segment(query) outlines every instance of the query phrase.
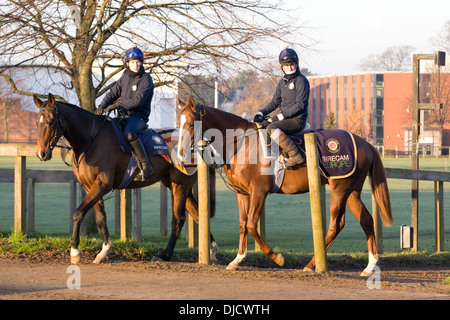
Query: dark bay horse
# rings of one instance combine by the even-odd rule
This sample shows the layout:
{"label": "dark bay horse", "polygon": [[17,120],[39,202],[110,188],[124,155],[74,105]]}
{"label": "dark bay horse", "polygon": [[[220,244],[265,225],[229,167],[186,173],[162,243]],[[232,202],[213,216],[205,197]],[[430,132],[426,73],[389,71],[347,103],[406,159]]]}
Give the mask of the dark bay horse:
{"label": "dark bay horse", "polygon": [[[111,247],[111,242],[106,222],[106,214],[102,197],[112,190],[119,186],[125,174],[131,155],[123,152],[117,140],[111,123],[106,120],[106,116],[95,115],[74,105],[55,101],[54,96],[49,93],[47,101],[42,101],[34,95],[35,104],[40,108],[37,124],[38,132],[37,157],[43,161],[52,159],[52,151],[62,136],[67,140],[73,149],[72,162],[73,171],[78,180],[85,187],[86,195],[82,202],[73,214],[74,227],[71,242],[71,263],[78,263],[80,259],[80,251],[78,247],[80,240],[80,225],[87,211],[93,207],[96,219],[103,241],[103,249],[97,256],[93,263],[99,263],[106,259]],[[186,209],[198,224],[198,212],[197,203],[192,194],[192,188],[197,179],[197,174],[189,175],[184,174],[160,155],[149,157],[155,171],[148,180],[130,183],[127,188],[139,188],[150,185],[160,181],[170,189],[172,198],[172,215],[171,234],[166,249],[161,253],[154,257],[153,260],[169,260],[172,256],[175,245],[185,220]],[[211,235],[212,260],[217,247]]]}
{"label": "dark bay horse", "polygon": [[[264,169],[270,165],[255,154],[261,152],[261,144],[259,139],[255,139],[257,128],[255,124],[235,115],[217,109],[196,105],[193,99],[189,98],[187,103],[179,102],[181,106],[181,112],[178,124],[180,128],[179,153],[183,155],[188,151],[185,146],[193,145],[200,132],[202,137],[211,135],[211,130],[215,136],[213,142],[211,136],[209,140],[215,145],[214,150],[221,155],[228,183],[234,187],[239,209],[239,227],[240,233],[239,250],[236,258],[228,265],[227,269],[235,269],[246,256],[247,242],[248,233],[254,238],[264,253],[280,265],[284,265],[284,257],[279,253],[275,253],[269,245],[262,239],[257,230],[257,224],[267,196],[271,192],[273,184],[273,175],[264,174]],[[327,250],[344,226],[344,217],[346,205],[358,220],[366,235],[369,254],[369,262],[361,275],[366,276],[371,275],[378,258],[372,217],[361,200],[361,191],[368,173],[371,179],[371,185],[379,207],[382,220],[385,225],[390,226],[393,222],[384,167],[376,149],[359,136],[354,135],[357,155],[357,163],[355,171],[349,177],[340,179],[327,179],[321,175],[321,184],[329,184],[330,192],[330,221],[326,241]],[[290,170],[286,170],[284,180],[278,192],[286,194],[297,194],[309,192],[307,166],[297,166]],[[315,266],[314,256],[303,270],[313,270]]]}

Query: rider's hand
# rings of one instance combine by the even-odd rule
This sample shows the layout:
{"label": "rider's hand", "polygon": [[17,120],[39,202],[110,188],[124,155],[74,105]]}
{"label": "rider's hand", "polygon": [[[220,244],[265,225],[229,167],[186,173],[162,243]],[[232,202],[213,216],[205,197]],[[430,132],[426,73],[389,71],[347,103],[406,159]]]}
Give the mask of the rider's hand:
{"label": "rider's hand", "polygon": [[270,122],[275,122],[280,121],[284,119],[284,117],[282,113],[280,113],[270,118]]}
{"label": "rider's hand", "polygon": [[101,106],[100,106],[95,110],[95,114],[98,115],[102,115],[104,111],[103,107]]}
{"label": "rider's hand", "polygon": [[104,109],[104,112],[108,112],[114,110],[118,108],[118,105],[115,103],[113,103],[113,104],[109,106]]}
{"label": "rider's hand", "polygon": [[263,116],[262,112],[258,112],[254,117],[253,122],[262,122],[264,119],[264,114]]}

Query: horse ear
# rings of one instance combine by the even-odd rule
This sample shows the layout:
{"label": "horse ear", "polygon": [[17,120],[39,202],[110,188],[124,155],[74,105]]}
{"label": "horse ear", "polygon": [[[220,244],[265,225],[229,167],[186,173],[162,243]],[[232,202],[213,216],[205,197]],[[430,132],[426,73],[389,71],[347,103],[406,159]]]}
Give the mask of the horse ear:
{"label": "horse ear", "polygon": [[194,100],[191,95],[190,97],[189,95],[189,103],[193,112],[197,112],[196,105]]}
{"label": "horse ear", "polygon": [[33,95],[33,99],[35,103],[38,108],[42,108],[43,103],[42,102],[36,95]]}
{"label": "horse ear", "polygon": [[177,108],[180,109],[182,109],[184,107],[185,103],[178,99],[180,98],[176,97],[177,104]]}
{"label": "horse ear", "polygon": [[50,108],[54,108],[55,103],[55,99],[53,95],[50,92],[48,95],[48,103]]}

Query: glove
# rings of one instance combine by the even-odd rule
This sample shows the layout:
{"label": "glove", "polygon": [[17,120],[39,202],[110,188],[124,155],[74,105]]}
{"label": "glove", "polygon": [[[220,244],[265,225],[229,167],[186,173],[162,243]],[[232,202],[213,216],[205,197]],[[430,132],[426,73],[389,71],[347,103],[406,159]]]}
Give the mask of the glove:
{"label": "glove", "polygon": [[280,121],[284,119],[284,117],[282,113],[280,113],[276,115],[272,117],[271,117],[269,121],[271,122],[275,122]]}
{"label": "glove", "polygon": [[104,110],[103,106],[99,106],[95,111],[96,116],[97,115],[102,115],[104,111]]}
{"label": "glove", "polygon": [[264,115],[260,112],[258,112],[254,117],[253,122],[260,122],[264,121]]}

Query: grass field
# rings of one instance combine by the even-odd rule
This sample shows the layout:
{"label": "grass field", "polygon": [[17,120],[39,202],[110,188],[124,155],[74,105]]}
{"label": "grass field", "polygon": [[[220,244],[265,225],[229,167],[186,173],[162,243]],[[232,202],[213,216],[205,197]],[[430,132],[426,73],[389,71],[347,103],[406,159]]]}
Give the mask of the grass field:
{"label": "grass field", "polygon": [[[309,194],[299,195],[287,195],[271,194],[266,203],[266,240],[273,248],[295,252],[313,252],[311,221],[309,205]],[[36,215],[35,228],[38,233],[68,235],[69,225],[69,184],[36,184]],[[238,211],[235,196],[223,183],[217,175],[216,215],[211,221],[211,230],[221,249],[236,249],[238,242]],[[399,230],[401,225],[411,223],[411,184],[409,180],[389,179],[388,183],[390,191],[394,220],[394,225],[389,228],[383,227],[384,251],[399,252]],[[420,182],[419,215],[419,250],[434,251],[434,195],[432,182]],[[361,252],[368,251],[365,236],[358,222],[347,209],[345,227],[331,247],[330,252]],[[144,188],[142,193],[143,235],[155,237],[160,241],[159,234],[159,183],[149,187]],[[13,229],[13,183],[0,183],[0,232],[7,233]],[[27,169],[70,170],[59,158],[43,163],[34,158],[27,158]],[[450,160],[443,158],[420,158],[420,169],[446,171],[446,161],[450,165]],[[384,158],[385,167],[396,168],[410,168],[412,161],[408,158]],[[109,231],[114,234],[114,199],[106,201]],[[448,252],[450,246],[450,220],[447,209],[445,215],[445,247]],[[371,211],[371,190],[367,182],[362,196],[367,208]],[[444,209],[450,207],[450,185],[444,182]],[[0,168],[13,168],[13,157],[0,157]],[[180,240],[176,248],[183,248],[187,246],[187,242]],[[249,250],[253,248],[253,239],[249,243]]]}

